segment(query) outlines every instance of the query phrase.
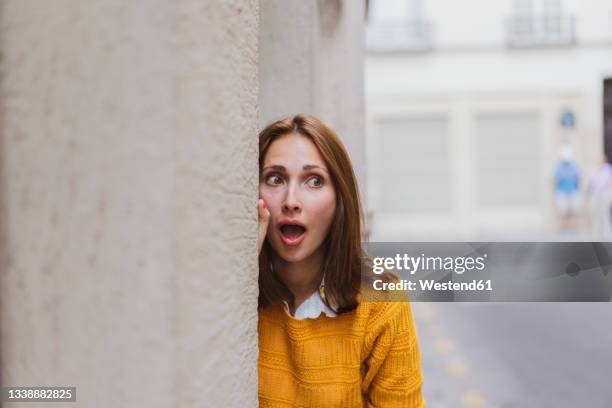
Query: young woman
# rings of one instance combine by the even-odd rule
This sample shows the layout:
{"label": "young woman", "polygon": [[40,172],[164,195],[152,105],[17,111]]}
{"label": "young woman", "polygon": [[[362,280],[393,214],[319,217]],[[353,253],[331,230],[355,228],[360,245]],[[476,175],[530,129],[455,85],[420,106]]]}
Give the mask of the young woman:
{"label": "young woman", "polygon": [[361,246],[361,210],[357,182],[346,150],[335,133],[315,117],[302,114],[269,124],[259,135],[260,169],[259,232],[259,400],[262,407],[425,407],[421,389],[420,358],[415,327],[408,302],[370,302],[363,300],[360,288],[362,267],[367,260]]}

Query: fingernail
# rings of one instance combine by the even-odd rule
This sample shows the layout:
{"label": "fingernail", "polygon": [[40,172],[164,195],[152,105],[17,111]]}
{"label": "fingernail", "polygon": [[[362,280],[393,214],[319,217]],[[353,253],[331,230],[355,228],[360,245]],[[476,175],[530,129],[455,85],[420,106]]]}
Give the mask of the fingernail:
{"label": "fingernail", "polygon": [[263,204],[263,208],[266,209],[267,207],[265,202],[262,198]]}

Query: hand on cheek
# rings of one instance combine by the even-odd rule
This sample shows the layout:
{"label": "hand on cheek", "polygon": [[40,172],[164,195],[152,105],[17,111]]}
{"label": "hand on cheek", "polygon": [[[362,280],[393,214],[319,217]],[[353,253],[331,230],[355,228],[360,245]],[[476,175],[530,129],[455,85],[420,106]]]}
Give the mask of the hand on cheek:
{"label": "hand on cheek", "polygon": [[258,253],[260,253],[264,242],[266,237],[267,232],[270,219],[270,213],[268,209],[264,200],[260,198],[258,202],[258,212],[259,224],[258,247]]}

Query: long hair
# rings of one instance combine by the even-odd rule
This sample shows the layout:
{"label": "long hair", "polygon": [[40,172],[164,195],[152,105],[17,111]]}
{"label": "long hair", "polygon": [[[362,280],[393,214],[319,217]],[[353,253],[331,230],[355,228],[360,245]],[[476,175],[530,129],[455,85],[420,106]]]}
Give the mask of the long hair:
{"label": "long hair", "polygon": [[[328,234],[322,243],[324,247],[323,272],[325,279],[325,303],[337,313],[347,312],[355,309],[361,280],[361,271],[364,260],[364,254],[361,246],[363,217],[357,180],[348,155],[344,146],[336,134],[321,121],[315,117],[305,114],[300,114],[271,123],[259,133],[259,167],[260,177],[267,150],[274,141],[282,136],[295,133],[308,138],[317,148],[329,170],[336,194],[336,202],[335,215]],[[259,257],[259,306],[264,307],[274,304],[279,304],[282,300],[293,301],[293,295],[274,272],[271,266],[271,262],[274,251],[266,239]]]}

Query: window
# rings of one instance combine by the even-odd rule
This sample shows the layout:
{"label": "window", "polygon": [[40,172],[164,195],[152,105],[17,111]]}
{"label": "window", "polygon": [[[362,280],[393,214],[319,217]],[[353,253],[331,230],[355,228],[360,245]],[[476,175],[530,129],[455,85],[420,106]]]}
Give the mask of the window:
{"label": "window", "polygon": [[431,24],[424,19],[423,0],[371,0],[368,13],[367,44],[368,49],[379,51],[386,50],[419,51],[431,49]]}
{"label": "window", "polygon": [[574,16],[563,13],[563,6],[561,0],[515,0],[515,7],[514,16],[510,18],[508,26],[509,45],[515,47],[519,47],[543,45],[564,45],[574,43],[575,37]]}

